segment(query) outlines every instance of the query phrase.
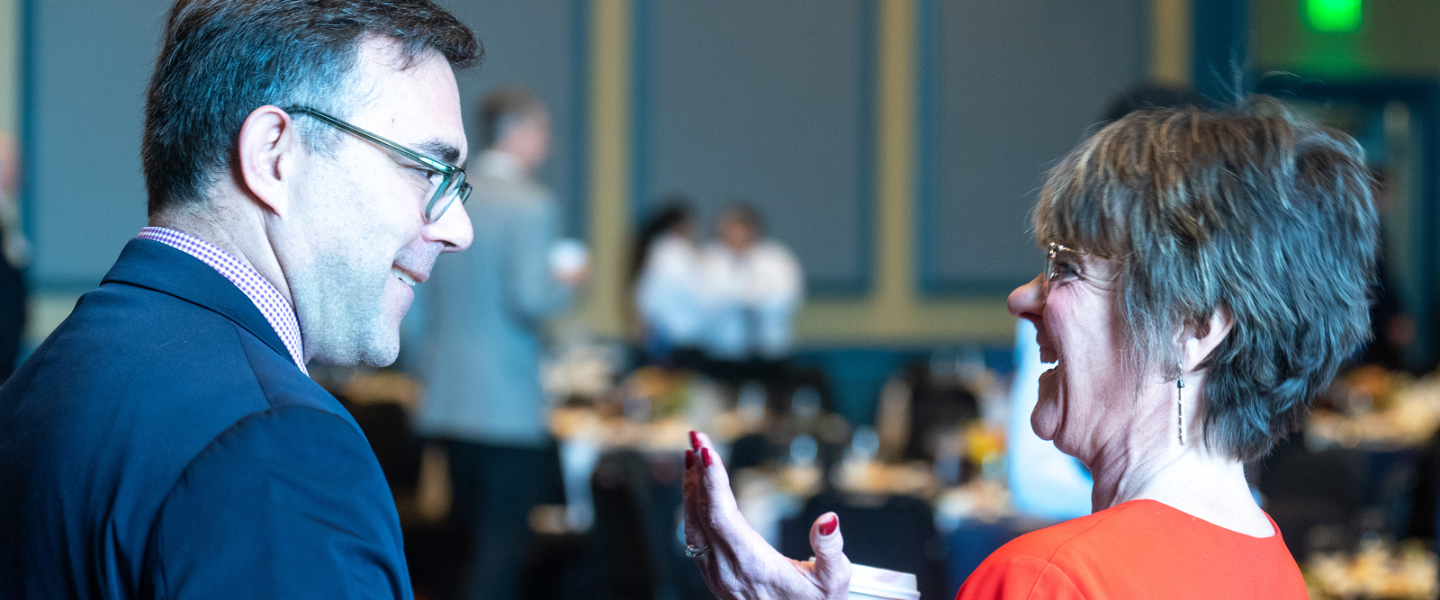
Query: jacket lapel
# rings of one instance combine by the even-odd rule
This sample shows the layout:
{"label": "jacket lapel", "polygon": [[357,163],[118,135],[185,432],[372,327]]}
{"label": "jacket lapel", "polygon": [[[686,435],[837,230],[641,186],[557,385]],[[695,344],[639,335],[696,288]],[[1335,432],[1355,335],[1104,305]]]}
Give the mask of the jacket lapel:
{"label": "jacket lapel", "polygon": [[102,285],[106,283],[118,283],[136,286],[168,294],[221,314],[254,335],[287,360],[291,360],[289,353],[273,328],[254,304],[236,285],[205,263],[179,250],[159,242],[143,239],[132,239],[126,245],[117,261],[102,281]]}

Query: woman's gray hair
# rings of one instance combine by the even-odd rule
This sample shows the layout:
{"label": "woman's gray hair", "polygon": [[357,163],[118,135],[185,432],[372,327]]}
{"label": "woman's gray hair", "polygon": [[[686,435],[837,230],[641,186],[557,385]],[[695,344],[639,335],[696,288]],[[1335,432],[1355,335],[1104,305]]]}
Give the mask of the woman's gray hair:
{"label": "woman's gray hair", "polygon": [[1179,377],[1177,334],[1184,325],[1204,333],[1214,312],[1223,307],[1234,317],[1233,329],[1205,362],[1203,437],[1206,446],[1240,460],[1257,460],[1298,425],[1313,397],[1329,383],[1339,365],[1369,337],[1369,307],[1377,254],[1378,222],[1371,196],[1371,181],[1361,148],[1350,136],[1295,119],[1273,99],[1258,98],[1243,109],[1225,113],[1189,108],[1137,112],[1109,125],[1080,145],[1050,172],[1033,217],[1037,240],[1074,246],[1124,263],[1118,307],[1132,336],[1131,366],[1172,379]]}

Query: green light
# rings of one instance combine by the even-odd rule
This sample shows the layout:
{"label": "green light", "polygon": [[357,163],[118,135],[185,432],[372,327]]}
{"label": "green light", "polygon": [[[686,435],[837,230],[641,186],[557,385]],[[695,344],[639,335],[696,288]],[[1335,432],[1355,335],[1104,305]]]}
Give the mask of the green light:
{"label": "green light", "polygon": [[1362,18],[1362,0],[1302,0],[1306,17],[1311,28],[1321,33],[1353,33],[1359,29]]}

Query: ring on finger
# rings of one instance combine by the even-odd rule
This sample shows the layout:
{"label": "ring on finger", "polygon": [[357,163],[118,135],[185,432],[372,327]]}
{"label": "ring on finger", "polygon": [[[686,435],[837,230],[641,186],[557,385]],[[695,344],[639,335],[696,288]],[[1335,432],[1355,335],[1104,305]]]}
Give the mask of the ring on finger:
{"label": "ring on finger", "polygon": [[699,547],[687,544],[684,551],[687,558],[696,559],[706,555],[711,551],[711,546],[707,545]]}

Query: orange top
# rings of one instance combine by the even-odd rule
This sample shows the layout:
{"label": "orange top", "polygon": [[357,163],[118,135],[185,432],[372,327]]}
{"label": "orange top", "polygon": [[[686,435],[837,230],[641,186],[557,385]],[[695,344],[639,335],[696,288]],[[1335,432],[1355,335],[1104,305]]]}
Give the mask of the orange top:
{"label": "orange top", "polygon": [[990,555],[962,585],[956,600],[1082,599],[1245,599],[1305,600],[1308,596],[1299,570],[1276,527],[1274,536],[1258,538],[1231,531],[1152,500],[1136,500],[1021,536]]}

